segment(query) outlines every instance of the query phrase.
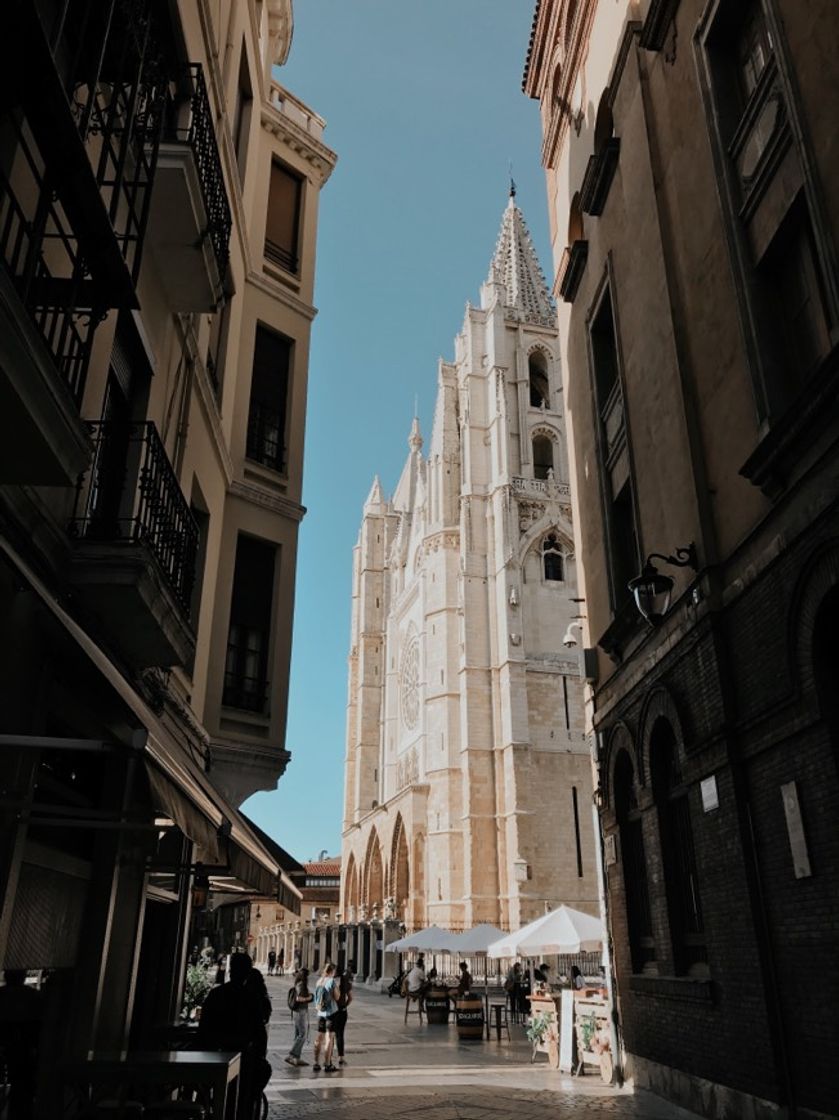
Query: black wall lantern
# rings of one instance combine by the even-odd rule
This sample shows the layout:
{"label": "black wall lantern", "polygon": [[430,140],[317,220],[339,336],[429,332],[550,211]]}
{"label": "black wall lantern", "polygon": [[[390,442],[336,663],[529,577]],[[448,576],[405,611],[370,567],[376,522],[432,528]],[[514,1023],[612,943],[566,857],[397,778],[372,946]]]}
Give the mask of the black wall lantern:
{"label": "black wall lantern", "polygon": [[200,862],[195,864],[195,871],[193,880],[191,893],[192,907],[195,910],[200,910],[206,908],[210,885],[209,878]]}
{"label": "black wall lantern", "polygon": [[634,597],[637,608],[642,617],[653,627],[660,622],[669,608],[674,581],[672,578],[659,572],[652,561],[658,559],[666,564],[678,567],[690,567],[693,571],[697,571],[697,558],[695,545],[691,543],[686,547],[676,549],[674,555],[665,555],[657,553],[649,554],[639,575],[630,581],[628,586]]}

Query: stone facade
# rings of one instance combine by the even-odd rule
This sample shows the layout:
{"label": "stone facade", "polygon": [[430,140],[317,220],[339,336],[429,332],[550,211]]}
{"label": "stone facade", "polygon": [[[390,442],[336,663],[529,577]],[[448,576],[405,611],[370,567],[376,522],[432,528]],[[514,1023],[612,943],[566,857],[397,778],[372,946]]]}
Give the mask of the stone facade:
{"label": "stone facade", "polygon": [[[0,551],[0,786],[0,968],[33,970],[48,978],[41,1059],[54,1065],[89,1050],[147,1046],[156,1024],[178,1019],[193,920],[210,895],[271,894],[299,907],[299,893],[236,808],[251,792],[275,787],[286,765],[285,719],[297,535],[300,518],[309,336],[312,322],[318,198],[337,157],[323,142],[323,120],[273,79],[292,42],[291,0],[87,4],[33,4],[16,0],[5,8],[0,58],[5,90],[0,109]],[[38,1118],[63,1114],[62,1082],[40,1070]],[[260,595],[254,600],[246,562],[259,553]],[[265,362],[265,339],[286,364]]]}
{"label": "stone facade", "polygon": [[[836,934],[839,917],[837,727],[835,632],[839,618],[839,423],[839,278],[835,269],[839,213],[833,91],[839,86],[837,6],[821,0],[645,0],[617,3],[541,0],[536,9],[523,85],[540,102],[569,432],[571,485],[587,643],[598,648],[598,676],[587,696],[587,721],[596,734],[609,909],[625,1067],[636,1079],[709,1116],[836,1115],[839,1089],[836,1063],[817,1057],[838,1052]],[[648,626],[634,607],[627,585],[652,552],[672,557],[693,543],[695,566],[653,560],[674,581],[672,605]]]}
{"label": "stone facade", "polygon": [[441,361],[432,434],[426,455],[416,419],[410,432],[408,458],[391,499],[386,499],[376,478],[366,501],[354,558],[343,847],[342,914],[344,922],[397,919],[414,929],[432,923],[457,930],[484,921],[514,928],[561,901],[596,913],[590,753],[585,733],[579,651],[562,646],[568,627],[580,615],[567,472],[567,434],[555,313],[522,214],[511,195],[479,306],[468,306],[452,362]]}

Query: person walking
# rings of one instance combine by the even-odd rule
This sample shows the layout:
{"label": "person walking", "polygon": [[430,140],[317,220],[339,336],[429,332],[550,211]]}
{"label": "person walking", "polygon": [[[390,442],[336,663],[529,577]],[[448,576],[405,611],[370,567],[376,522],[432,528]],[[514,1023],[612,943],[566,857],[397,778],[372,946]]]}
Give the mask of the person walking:
{"label": "person walking", "polygon": [[344,1040],[346,1023],[348,1018],[348,1008],[352,1000],[352,989],[353,985],[352,974],[349,969],[336,971],[337,996],[336,1001],[338,1009],[333,1017],[335,1040],[338,1056],[338,1066],[346,1066],[345,1055],[345,1044]]}
{"label": "person walking", "polygon": [[309,969],[301,968],[294,976],[294,1002],[291,1006],[294,1030],[294,1037],[290,1051],[285,1060],[287,1064],[297,1067],[308,1066],[308,1062],[302,1059],[302,1053],[303,1047],[308,1039],[309,1029],[309,1004],[313,1001],[313,996],[308,987]]}
{"label": "person walking", "polygon": [[317,1072],[321,1070],[320,1058],[323,1051],[323,1072],[328,1073],[336,1072],[336,1068],[332,1062],[334,1043],[334,1016],[338,1009],[336,994],[335,967],[331,962],[327,962],[322,969],[315,992],[314,1003],[318,1017],[317,1034],[314,1047],[313,1071]]}
{"label": "person walking", "polygon": [[284,947],[281,946],[276,960],[276,966],[278,974],[282,976],[284,972]]}
{"label": "person walking", "polygon": [[269,950],[267,957],[267,969],[268,975],[273,975],[276,967],[277,955],[273,948]]}

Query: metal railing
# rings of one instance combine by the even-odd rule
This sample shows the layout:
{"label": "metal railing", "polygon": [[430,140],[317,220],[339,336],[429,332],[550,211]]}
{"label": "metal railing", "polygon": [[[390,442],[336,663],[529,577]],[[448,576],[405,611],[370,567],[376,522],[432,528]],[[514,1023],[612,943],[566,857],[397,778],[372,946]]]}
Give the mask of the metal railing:
{"label": "metal railing", "polygon": [[[46,177],[40,171],[38,162],[21,132],[18,149],[26,175],[21,174],[23,197],[28,197],[27,184],[35,188],[29,217],[8,177],[0,169],[0,258],[26,309],[49,349],[60,377],[67,386],[77,407],[81,405],[95,328],[101,316],[98,310],[91,307],[91,288],[86,266]],[[47,254],[53,267],[51,271],[46,262]]]}
{"label": "metal railing", "polygon": [[298,269],[298,255],[266,238],[264,248],[264,255],[267,260],[283,269],[291,273],[296,273]]}
{"label": "metal railing", "polygon": [[198,62],[187,65],[181,86],[191,89],[189,96],[171,95],[168,103],[163,140],[186,143],[192,149],[196,162],[208,223],[207,235],[211,241],[220,274],[223,278],[227,266],[232,219],[202,66]]}
{"label": "metal railing", "polygon": [[199,531],[153,422],[126,423],[104,420],[87,424],[96,448],[91,469],[79,482],[75,514],[69,529],[75,538],[147,546],[183,610],[188,617],[195,575]]}
{"label": "metal railing", "polygon": [[285,416],[277,409],[257,400],[252,400],[248,420],[246,451],[246,457],[280,472],[285,471],[285,449],[284,438]]}

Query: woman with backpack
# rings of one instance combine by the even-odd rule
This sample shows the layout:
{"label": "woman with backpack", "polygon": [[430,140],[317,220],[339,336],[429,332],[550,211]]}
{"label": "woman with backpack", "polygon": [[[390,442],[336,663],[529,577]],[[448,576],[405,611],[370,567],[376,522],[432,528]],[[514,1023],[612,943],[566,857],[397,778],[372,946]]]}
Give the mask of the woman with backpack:
{"label": "woman with backpack", "polygon": [[294,1029],[294,1039],[289,1053],[285,1060],[287,1064],[297,1067],[309,1065],[301,1056],[303,1047],[308,1039],[309,1027],[309,1005],[312,1001],[313,997],[308,988],[308,981],[309,969],[301,968],[295,975],[293,987],[289,990],[288,997],[289,1008],[292,1013]]}
{"label": "woman with backpack", "polygon": [[334,975],[335,967],[331,962],[327,962],[322,969],[315,992],[314,1004],[318,1017],[318,1025],[314,1048],[313,1072],[321,1071],[320,1056],[322,1050],[324,1058],[323,1071],[327,1073],[336,1072],[336,1067],[331,1063],[334,1044],[334,1017],[338,1009],[337,998],[338,990]]}
{"label": "woman with backpack", "polygon": [[338,1067],[346,1064],[344,1056],[344,1036],[348,1015],[348,1007],[352,1000],[352,974],[349,969],[337,971],[335,975],[337,988],[337,995],[336,1000],[338,1009],[333,1016],[333,1023],[336,1047],[338,1054]]}

